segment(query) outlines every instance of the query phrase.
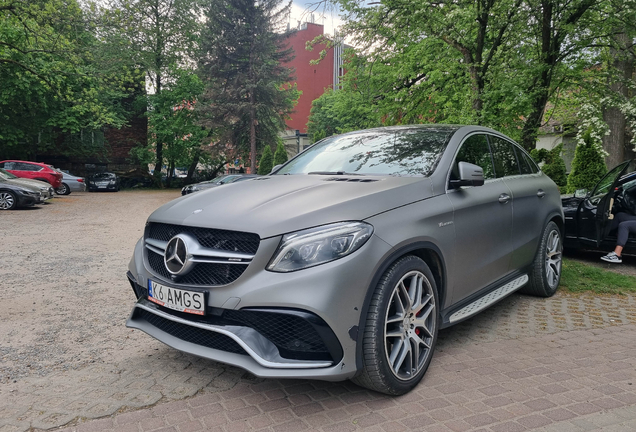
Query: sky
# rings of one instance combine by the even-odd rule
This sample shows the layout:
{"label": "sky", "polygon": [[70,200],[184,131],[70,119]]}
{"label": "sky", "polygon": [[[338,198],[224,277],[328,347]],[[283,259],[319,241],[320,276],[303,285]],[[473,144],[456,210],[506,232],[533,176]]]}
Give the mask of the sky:
{"label": "sky", "polygon": [[[292,28],[297,26],[299,22],[311,22],[311,11],[317,8],[314,6],[318,1],[293,0],[290,20],[290,24]],[[323,24],[325,27],[324,33],[332,35],[343,22],[339,17],[336,11],[325,10],[321,5],[318,9],[313,12],[314,18],[314,23],[319,24]]]}

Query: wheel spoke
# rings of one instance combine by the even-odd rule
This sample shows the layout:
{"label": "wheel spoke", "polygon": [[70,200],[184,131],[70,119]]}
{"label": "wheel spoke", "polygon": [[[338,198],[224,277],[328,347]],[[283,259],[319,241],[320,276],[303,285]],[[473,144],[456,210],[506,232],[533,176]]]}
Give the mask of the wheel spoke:
{"label": "wheel spoke", "polygon": [[387,330],[386,333],[386,337],[389,338],[398,338],[402,337],[404,333],[402,329],[399,327],[396,328],[391,330]]}
{"label": "wheel spoke", "polygon": [[401,369],[411,350],[410,343],[402,340],[399,352],[395,359],[392,363],[394,370],[399,372]]}
{"label": "wheel spoke", "polygon": [[416,374],[419,369],[419,361],[420,353],[419,342],[413,338],[411,340],[411,364],[412,374]]}

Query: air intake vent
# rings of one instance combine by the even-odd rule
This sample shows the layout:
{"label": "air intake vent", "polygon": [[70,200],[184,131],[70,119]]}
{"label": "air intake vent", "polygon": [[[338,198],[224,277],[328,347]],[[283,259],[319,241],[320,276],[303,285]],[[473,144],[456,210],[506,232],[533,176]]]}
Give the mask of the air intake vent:
{"label": "air intake vent", "polygon": [[352,182],[367,183],[379,181],[376,179],[354,178],[338,177],[333,177],[331,178],[325,179],[325,181],[346,182]]}

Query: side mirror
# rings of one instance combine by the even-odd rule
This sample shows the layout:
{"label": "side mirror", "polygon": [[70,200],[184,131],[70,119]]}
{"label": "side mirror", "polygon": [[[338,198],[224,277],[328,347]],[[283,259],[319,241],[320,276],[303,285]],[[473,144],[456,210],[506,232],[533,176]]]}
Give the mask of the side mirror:
{"label": "side mirror", "polygon": [[574,194],[574,197],[579,198],[586,198],[588,194],[588,190],[586,189],[577,189]]}
{"label": "side mirror", "polygon": [[459,180],[451,180],[450,185],[455,188],[458,188],[462,186],[482,186],[484,183],[483,169],[477,165],[465,162],[458,162]]}
{"label": "side mirror", "polygon": [[279,168],[283,166],[283,164],[279,164],[275,166],[274,166],[270,172],[269,174],[271,174],[278,170]]}

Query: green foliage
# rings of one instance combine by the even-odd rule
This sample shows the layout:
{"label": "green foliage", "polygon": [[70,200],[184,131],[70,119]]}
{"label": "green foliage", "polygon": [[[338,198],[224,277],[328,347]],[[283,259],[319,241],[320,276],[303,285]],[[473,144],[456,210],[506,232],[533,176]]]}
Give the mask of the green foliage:
{"label": "green foliage", "polygon": [[564,258],[562,268],[562,275],[560,283],[560,287],[570,292],[582,292],[589,291],[600,294],[617,294],[622,295],[636,292],[636,277],[605,270],[592,265],[587,264]]}
{"label": "green foliage", "polygon": [[[104,125],[118,127],[125,123],[122,114],[112,102],[126,93],[112,85],[95,60],[94,53],[99,50],[100,44],[87,21],[86,15],[76,0],[48,0],[22,1],[0,0],[0,149],[2,153],[32,157],[46,150],[64,153],[63,149],[55,149],[59,134],[74,134],[97,131]],[[83,145],[68,147],[67,151],[85,150]]]}
{"label": "green foliage", "polygon": [[202,37],[199,63],[201,73],[206,84],[206,91],[202,100],[201,109],[205,116],[205,125],[222,129],[221,140],[237,153],[246,147],[250,150],[250,167],[255,172],[257,148],[277,140],[279,132],[285,129],[285,119],[292,111],[299,95],[297,88],[289,83],[294,81],[293,70],[286,65],[293,57],[293,52],[285,47],[287,34],[282,31],[286,25],[290,4],[281,8],[281,0],[267,0],[256,2],[252,0],[206,0],[206,21]]}
{"label": "green foliage", "polygon": [[271,172],[274,165],[273,161],[274,161],[271,149],[268,145],[265,145],[259,162],[258,171],[258,175],[266,175]]}
{"label": "green foliage", "polygon": [[279,141],[276,150],[274,154],[274,160],[273,164],[274,166],[278,165],[283,164],[288,161],[288,157],[287,152],[282,141],[280,139]]}
{"label": "green foliage", "polygon": [[156,148],[161,146],[163,150],[159,166],[167,165],[170,179],[175,167],[184,166],[190,166],[193,160],[200,152],[200,147],[203,140],[209,133],[198,124],[198,117],[199,113],[195,108],[204,86],[200,78],[191,71],[174,68],[170,74],[177,78],[169,87],[165,87],[161,93],[149,96],[148,127],[150,145]]}
{"label": "green foliage", "polygon": [[542,171],[556,183],[560,187],[565,187],[567,183],[566,167],[562,158],[563,144],[559,144],[551,150],[543,149],[533,149],[530,153],[533,158],[538,164],[543,163],[541,167]]}
{"label": "green foliage", "polygon": [[603,158],[599,152],[599,144],[594,142],[589,130],[583,134],[583,143],[579,143],[576,148],[574,158],[572,162],[572,169],[567,182],[567,192],[572,193],[579,189],[588,189],[590,192],[607,171]]}

